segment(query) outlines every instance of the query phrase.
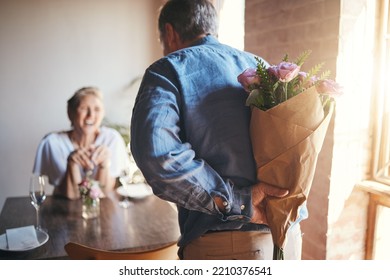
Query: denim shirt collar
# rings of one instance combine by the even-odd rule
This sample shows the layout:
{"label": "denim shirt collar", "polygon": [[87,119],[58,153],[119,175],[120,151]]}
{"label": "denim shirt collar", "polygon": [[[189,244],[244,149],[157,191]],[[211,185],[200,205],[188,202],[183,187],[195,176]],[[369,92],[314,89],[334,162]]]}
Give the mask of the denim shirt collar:
{"label": "denim shirt collar", "polygon": [[191,46],[196,46],[208,44],[218,44],[219,42],[217,38],[212,35],[209,34],[197,40],[190,45]]}

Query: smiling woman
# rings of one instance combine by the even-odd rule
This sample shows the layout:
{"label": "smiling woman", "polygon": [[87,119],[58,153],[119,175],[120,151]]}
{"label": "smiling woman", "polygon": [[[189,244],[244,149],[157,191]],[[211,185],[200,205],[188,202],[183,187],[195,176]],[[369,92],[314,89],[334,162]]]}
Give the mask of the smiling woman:
{"label": "smiling woman", "polygon": [[34,164],[33,173],[47,175],[51,184],[55,186],[53,194],[67,197],[71,199],[80,198],[79,185],[86,176],[90,176],[95,180],[99,182],[104,191],[108,191],[114,188],[116,178],[125,170],[129,163],[128,153],[123,139],[116,130],[101,125],[104,115],[104,108],[102,95],[98,88],[92,87],[85,87],[78,90],[68,101],[68,116],[72,126],[70,130],[49,133],[43,138],[38,147]]}

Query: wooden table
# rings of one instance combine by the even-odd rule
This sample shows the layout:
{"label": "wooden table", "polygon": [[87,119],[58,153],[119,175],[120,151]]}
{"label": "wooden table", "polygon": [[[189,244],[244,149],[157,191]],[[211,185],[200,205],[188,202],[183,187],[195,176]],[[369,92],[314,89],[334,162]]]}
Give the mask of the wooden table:
{"label": "wooden table", "polygon": [[[113,193],[106,198],[101,199],[101,213],[99,218],[88,220],[84,220],[81,216],[81,200],[74,201],[48,196],[41,208],[41,226],[47,230],[49,237],[47,243],[35,249],[24,252],[12,252],[0,250],[0,259],[67,259],[67,255],[63,246],[70,241],[82,243],[93,247],[111,250],[119,250],[134,251],[142,249],[155,248],[177,240],[179,236],[179,231],[177,219],[177,213],[174,206],[152,195],[140,200],[131,200],[135,203],[127,209],[120,207],[118,203],[121,198]],[[0,217],[0,234],[5,233],[6,229],[30,225],[34,225],[36,220],[36,212],[30,201],[29,197],[13,197],[6,199]]]}

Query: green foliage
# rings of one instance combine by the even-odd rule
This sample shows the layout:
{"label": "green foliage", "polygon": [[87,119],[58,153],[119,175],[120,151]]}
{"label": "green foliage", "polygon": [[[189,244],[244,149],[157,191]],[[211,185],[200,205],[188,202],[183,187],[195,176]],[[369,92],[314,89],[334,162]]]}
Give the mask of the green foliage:
{"label": "green foliage", "polygon": [[[269,68],[260,58],[256,57],[257,65],[256,72],[260,79],[260,84],[254,84],[249,87],[250,91],[251,91],[247,101],[247,105],[252,105],[262,110],[267,110],[293,97],[308,88],[315,85],[317,80],[324,79],[329,76],[330,71],[325,71],[319,76],[317,76],[324,64],[322,63],[316,65],[307,72],[303,72],[307,76],[298,75],[288,82],[283,82],[274,75],[270,73]],[[305,50],[292,62],[300,68],[305,62],[311,54],[311,50]],[[289,58],[287,54],[282,59],[283,62],[289,62]],[[275,64],[269,67],[277,67]]]}
{"label": "green foliage", "polygon": [[312,51],[311,50],[307,50],[305,51],[304,51],[296,58],[294,63],[299,66],[302,66],[306,60],[307,60],[310,55]]}
{"label": "green foliage", "polygon": [[258,107],[264,110],[271,108],[276,105],[276,102],[275,95],[273,94],[276,90],[278,86],[277,82],[273,79],[272,79],[267,70],[268,68],[264,61],[256,57],[257,63],[257,75],[259,75],[261,82],[261,83],[259,87],[259,91],[254,101],[254,103],[261,107]]}
{"label": "green foliage", "polygon": [[329,71],[331,70],[327,70],[325,71],[319,76],[319,80],[323,80],[329,78],[331,72]]}
{"label": "green foliage", "polygon": [[126,126],[114,123],[106,119],[103,120],[103,125],[110,127],[118,131],[121,135],[124,140],[126,145],[128,145],[130,142],[130,125],[128,126]]}
{"label": "green foliage", "polygon": [[322,68],[324,64],[325,63],[321,63],[316,65],[307,72],[309,78],[310,77],[317,75]]}

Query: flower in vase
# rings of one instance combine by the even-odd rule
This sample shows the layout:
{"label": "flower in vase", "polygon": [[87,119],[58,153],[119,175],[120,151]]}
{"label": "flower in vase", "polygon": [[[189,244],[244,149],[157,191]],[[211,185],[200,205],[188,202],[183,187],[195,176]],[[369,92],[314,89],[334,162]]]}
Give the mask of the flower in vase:
{"label": "flower in vase", "polygon": [[88,178],[84,178],[80,184],[79,185],[79,190],[82,197],[90,198],[91,200],[95,200],[99,198],[103,195],[103,193],[100,186],[98,181]]}

